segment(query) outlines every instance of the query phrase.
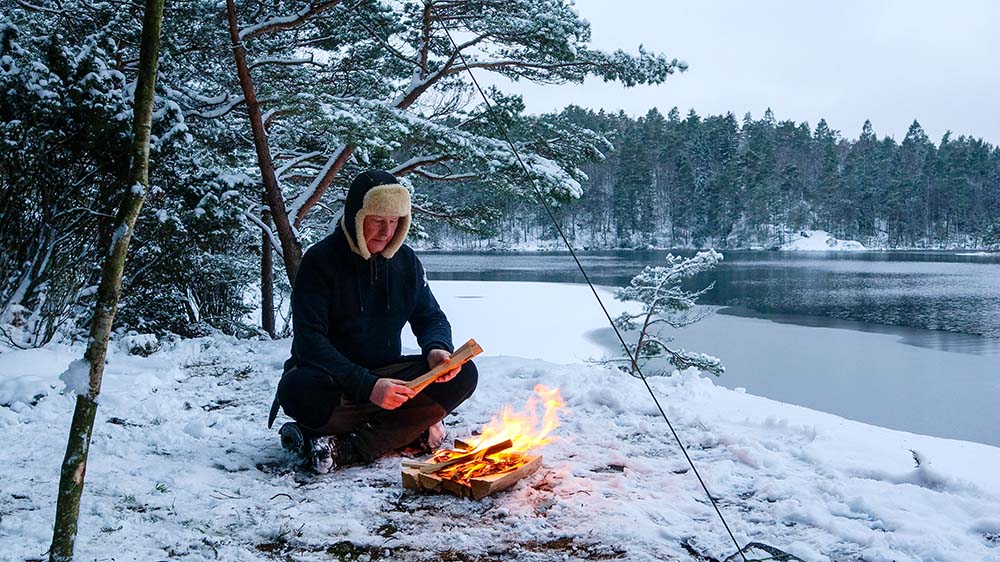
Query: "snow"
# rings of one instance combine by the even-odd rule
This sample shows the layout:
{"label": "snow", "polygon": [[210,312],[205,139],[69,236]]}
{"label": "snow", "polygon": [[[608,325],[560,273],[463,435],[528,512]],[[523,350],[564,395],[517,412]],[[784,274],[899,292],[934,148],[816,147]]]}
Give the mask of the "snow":
{"label": "snow", "polygon": [[799,234],[800,238],[788,242],[781,246],[779,250],[788,251],[848,251],[867,250],[860,242],[848,240],[847,241],[837,239],[825,231],[819,230],[806,230]]}
{"label": "snow", "polygon": [[[719,561],[735,551],[639,380],[578,361],[601,348],[589,340],[604,322],[585,286],[431,281],[455,328],[456,342],[474,336],[487,352],[479,358],[480,384],[476,394],[445,421],[452,437],[468,436],[504,404],[523,405],[536,383],[559,387],[567,404],[555,442],[544,449],[544,468],[505,493],[478,502],[410,493],[399,486],[399,457],[386,458],[369,467],[347,468],[321,478],[297,471],[264,420],[290,341],[242,341],[226,337],[161,341],[160,350],[147,357],[127,355],[117,344],[110,349],[82,504],[78,559],[161,560],[552,560],[584,559],[693,560],[688,549]],[[1000,561],[1000,448],[885,429],[727,389],[692,371],[649,380],[741,542],[762,541],[816,562],[836,560],[897,561]],[[0,450],[0,552],[13,560],[42,557],[49,544],[55,495],[74,396],[50,392],[33,406],[0,407],[0,426],[10,438]],[[52,389],[60,372],[83,348],[51,348],[0,353],[0,380],[33,375],[40,388]]]}
{"label": "snow", "polygon": [[9,406],[19,403],[23,406],[31,403],[37,396],[51,393],[53,389],[63,387],[57,377],[77,356],[66,351],[56,351],[49,349],[28,349],[0,354],[0,405]]}
{"label": "snow", "polygon": [[66,391],[81,396],[87,396],[90,392],[90,376],[89,378],[90,362],[82,357],[71,362],[65,371],[60,374],[59,378],[64,383]]}
{"label": "snow", "polygon": [[119,241],[129,233],[129,227],[126,223],[121,223],[116,229],[113,233],[109,247],[108,254],[109,256],[113,255],[117,245]]}

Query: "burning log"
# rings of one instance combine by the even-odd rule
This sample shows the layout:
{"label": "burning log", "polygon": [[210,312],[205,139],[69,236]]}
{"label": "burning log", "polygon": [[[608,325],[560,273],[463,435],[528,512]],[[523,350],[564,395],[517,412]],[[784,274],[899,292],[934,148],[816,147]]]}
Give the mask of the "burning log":
{"label": "burning log", "polygon": [[502,451],[508,449],[514,445],[509,439],[480,450],[470,452],[449,458],[443,461],[435,462],[403,461],[402,466],[409,468],[415,468],[424,473],[434,473],[442,470],[450,466],[477,460]]}
{"label": "burning log", "polygon": [[470,339],[456,350],[449,359],[439,364],[425,374],[405,384],[418,393],[438,378],[455,368],[460,367],[477,355],[481,354],[484,351],[474,339]]}
{"label": "burning log", "polygon": [[424,473],[417,468],[411,468],[403,467],[402,472],[402,483],[404,488],[416,491],[433,492],[448,492],[460,497],[470,498],[478,500],[495,493],[509,488],[525,477],[529,476],[538,470],[542,462],[542,456],[520,457],[523,462],[512,469],[502,472],[471,478],[467,481],[455,480],[443,477],[438,474]]}

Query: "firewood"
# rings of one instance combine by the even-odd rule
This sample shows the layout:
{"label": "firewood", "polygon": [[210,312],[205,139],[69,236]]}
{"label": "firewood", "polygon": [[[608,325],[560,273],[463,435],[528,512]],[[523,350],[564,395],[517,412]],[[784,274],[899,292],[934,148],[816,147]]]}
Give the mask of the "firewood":
{"label": "firewood", "polygon": [[415,468],[424,473],[433,473],[453,465],[473,460],[497,453],[507,449],[513,446],[512,441],[508,439],[481,450],[475,451],[458,456],[445,461],[436,463],[404,460],[401,465],[408,468]]}
{"label": "firewood", "polygon": [[402,468],[402,482],[405,489],[421,492],[448,492],[457,496],[479,500],[487,496],[506,489],[514,485],[519,480],[536,472],[542,463],[542,456],[524,457],[524,463],[516,468],[504,472],[473,478],[466,483],[441,477],[437,474],[421,472],[418,468]]}
{"label": "firewood", "polygon": [[420,482],[419,477],[421,473],[417,469],[407,468],[404,467],[401,474],[402,478],[402,484],[405,489],[415,490],[420,491],[424,489]]}
{"label": "firewood", "polygon": [[496,492],[506,489],[514,485],[519,480],[536,472],[541,465],[542,457],[540,456],[526,457],[524,464],[512,470],[486,476],[473,478],[469,482],[469,487],[471,490],[471,497],[478,500]]}
{"label": "firewood", "polygon": [[440,490],[442,486],[443,480],[442,478],[434,474],[426,474],[418,471],[418,480],[422,489],[426,490],[435,491]]}
{"label": "firewood", "polygon": [[452,353],[451,358],[442,362],[423,375],[406,383],[407,386],[418,393],[441,376],[455,368],[460,367],[477,355],[481,354],[483,350],[474,339],[470,339],[464,344]]}

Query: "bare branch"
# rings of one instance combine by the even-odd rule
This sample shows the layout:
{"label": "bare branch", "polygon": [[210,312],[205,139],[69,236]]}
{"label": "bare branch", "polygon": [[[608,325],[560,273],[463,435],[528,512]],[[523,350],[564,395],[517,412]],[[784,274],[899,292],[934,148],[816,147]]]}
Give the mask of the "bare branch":
{"label": "bare branch", "polygon": [[72,13],[62,10],[58,10],[32,4],[24,0],[15,0],[21,7],[31,11],[41,12],[71,19],[83,20],[84,18]]}
{"label": "bare branch", "polygon": [[320,199],[333,178],[346,163],[355,150],[355,146],[345,144],[338,147],[327,161],[323,168],[311,185],[296,197],[289,210],[289,215],[294,217],[293,226],[300,225],[310,207],[314,205]]}

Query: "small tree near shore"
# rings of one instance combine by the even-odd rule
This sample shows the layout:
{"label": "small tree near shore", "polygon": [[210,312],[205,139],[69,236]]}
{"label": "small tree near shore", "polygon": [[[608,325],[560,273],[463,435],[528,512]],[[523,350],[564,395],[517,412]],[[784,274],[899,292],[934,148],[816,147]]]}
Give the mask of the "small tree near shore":
{"label": "small tree near shore", "polygon": [[605,360],[634,376],[638,376],[638,370],[655,359],[665,358],[668,363],[681,370],[691,367],[719,376],[726,370],[720,359],[705,354],[678,349],[668,345],[672,338],[662,333],[664,327],[678,329],[697,322],[709,313],[695,311],[695,305],[698,298],[714,286],[714,282],[703,288],[693,292],[682,289],[680,285],[683,280],[712,269],[724,258],[721,254],[713,250],[698,252],[694,257],[686,258],[670,254],[666,255],[667,266],[648,267],[631,279],[629,285],[618,289],[614,297],[621,301],[635,301],[643,304],[640,313],[625,312],[615,319],[615,325],[620,330],[632,332],[638,330],[635,341],[628,342],[635,364],[626,356]]}

